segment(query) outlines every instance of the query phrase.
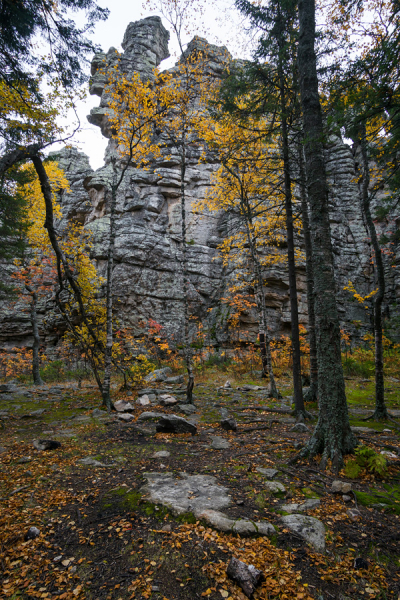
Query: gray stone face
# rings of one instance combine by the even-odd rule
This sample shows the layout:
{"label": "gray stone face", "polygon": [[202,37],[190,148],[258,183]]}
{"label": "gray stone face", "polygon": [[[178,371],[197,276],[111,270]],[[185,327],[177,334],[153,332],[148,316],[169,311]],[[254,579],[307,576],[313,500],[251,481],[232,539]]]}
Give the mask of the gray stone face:
{"label": "gray stone face", "polygon": [[308,543],[314,547],[317,552],[321,553],[325,553],[325,528],[323,523],[316,518],[297,514],[292,514],[281,517],[283,524],[289,529],[300,536]]}
{"label": "gray stone face", "polygon": [[[163,325],[165,333],[179,343],[182,329],[183,313],[182,290],[182,248],[180,214],[180,176],[178,151],[160,136],[165,145],[162,156],[150,163],[147,170],[130,166],[118,191],[117,204],[117,233],[115,244],[114,294],[121,324],[142,335],[141,324],[151,318]],[[190,243],[187,248],[191,307],[192,312],[215,332],[214,343],[220,347],[230,345],[229,332],[220,310],[220,303],[236,273],[229,267],[223,267],[217,249],[232,225],[233,216],[225,213],[201,214],[193,208],[195,201],[205,198],[212,174],[219,166],[215,156],[207,151],[203,161],[203,146],[201,142],[190,144],[185,184],[188,239]],[[340,318],[345,329],[356,336],[363,336],[368,325],[365,310],[343,289],[350,279],[361,293],[371,291],[365,280],[372,277],[368,237],[360,212],[360,192],[356,180],[358,159],[340,138],[331,136],[326,147],[326,155],[330,189],[332,240],[335,259]],[[73,220],[80,223],[93,234],[92,256],[100,274],[104,276],[108,242],[109,211],[107,189],[113,177],[111,159],[119,157],[114,140],[110,139],[108,96],[104,91],[107,71],[115,66],[118,56],[114,47],[106,53],[99,53],[93,58],[90,92],[100,97],[100,106],[91,110],[89,121],[98,126],[109,140],[104,166],[93,172],[87,156],[72,147],[53,154],[65,172],[71,185],[71,193],[58,195],[64,217],[59,225],[61,231]],[[119,68],[128,76],[138,73],[144,78],[150,78],[154,67],[169,56],[168,45],[169,35],[158,16],[128,24],[123,40]],[[290,330],[290,315],[288,274],[285,266],[275,265],[265,271],[265,296],[271,334],[278,336]],[[18,302],[12,305],[0,301],[0,347],[32,346],[32,337],[29,316]],[[231,59],[226,49],[211,45],[197,36],[188,46],[187,54],[200,49],[208,60],[207,71],[215,78],[221,77],[224,67]],[[39,317],[47,319],[41,327],[43,343],[53,346],[63,328],[51,302],[51,295],[38,306]],[[301,323],[307,325],[306,280],[304,262],[299,259],[297,271],[298,298]],[[250,309],[241,315],[239,325],[239,340],[258,335],[257,311]],[[386,302],[392,306],[400,299],[400,270],[388,268]],[[9,263],[0,264],[2,279],[7,280],[14,267]],[[400,244],[395,248],[394,262],[400,265]],[[298,236],[297,245],[302,246],[302,239]]]}

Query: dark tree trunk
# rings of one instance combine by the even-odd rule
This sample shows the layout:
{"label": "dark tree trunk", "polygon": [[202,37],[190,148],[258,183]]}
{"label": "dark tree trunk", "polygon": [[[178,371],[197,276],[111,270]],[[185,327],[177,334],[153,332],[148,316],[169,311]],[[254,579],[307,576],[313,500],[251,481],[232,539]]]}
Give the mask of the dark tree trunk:
{"label": "dark tree trunk", "polygon": [[40,337],[38,324],[37,311],[37,303],[38,297],[37,292],[34,292],[28,285],[26,287],[31,296],[31,304],[30,317],[32,328],[33,335],[32,358],[32,369],[33,381],[34,385],[42,385],[43,381],[40,374],[40,360],[39,355],[40,341]]}
{"label": "dark tree trunk", "polygon": [[102,387],[102,404],[109,412],[112,407],[110,392],[112,358],[113,336],[113,264],[115,243],[116,231],[116,223],[115,214],[117,189],[113,181],[111,192],[110,215],[109,246],[107,260],[106,293],[106,344],[104,354],[104,375]]}
{"label": "dark tree trunk", "polygon": [[322,454],[322,466],[326,465],[327,460],[331,458],[335,471],[342,465],[344,454],[352,452],[357,443],[356,439],[350,428],[341,360],[340,331],[336,300],[333,258],[329,217],[328,191],[323,148],[323,126],[321,108],[319,98],[315,48],[315,0],[299,0],[299,15],[300,27],[298,53],[298,59],[305,142],[305,157],[312,241],[318,368],[319,419],[312,437],[303,452],[303,456]]}
{"label": "dark tree trunk", "polygon": [[307,296],[308,316],[308,329],[310,352],[309,356],[310,364],[310,387],[304,397],[305,402],[318,402],[318,368],[316,338],[315,323],[314,292],[312,256],[312,248],[309,215],[307,199],[306,180],[303,152],[303,148],[299,145],[299,156],[300,192],[304,240],[306,259]]}
{"label": "dark tree trunk", "polygon": [[[291,181],[289,153],[289,144],[285,87],[286,83],[283,71],[282,60],[282,47],[278,59],[278,73],[280,92],[281,143],[284,175],[284,187],[287,241],[287,248],[291,321],[292,347],[292,355],[293,363],[292,368],[293,378],[295,413],[298,416],[306,417],[302,390],[301,373],[301,361],[299,328],[298,307],[294,239]],[[279,44],[282,46],[282,40],[280,36]]]}
{"label": "dark tree trunk", "polygon": [[190,282],[187,265],[187,251],[186,232],[187,226],[186,222],[185,189],[186,161],[186,139],[184,139],[182,144],[181,157],[181,221],[182,243],[182,260],[183,282],[184,327],[184,347],[185,359],[188,376],[188,380],[186,392],[186,402],[193,405],[194,372],[192,349],[190,343],[190,328],[189,315],[190,317],[189,304]]}
{"label": "dark tree trunk", "polygon": [[374,419],[388,419],[388,414],[385,402],[384,389],[383,354],[383,338],[382,307],[385,291],[385,276],[381,250],[371,212],[370,203],[369,186],[370,180],[365,123],[362,128],[361,139],[361,149],[363,169],[362,180],[362,208],[374,251],[378,289],[374,297],[374,330],[375,352],[375,391],[376,397],[375,404]]}

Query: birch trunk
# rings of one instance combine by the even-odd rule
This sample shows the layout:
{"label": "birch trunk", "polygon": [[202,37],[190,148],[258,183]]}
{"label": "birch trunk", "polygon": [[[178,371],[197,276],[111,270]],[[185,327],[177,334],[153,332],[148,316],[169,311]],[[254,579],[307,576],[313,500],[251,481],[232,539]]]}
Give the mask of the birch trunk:
{"label": "birch trunk", "polygon": [[298,59],[305,144],[305,158],[312,238],[312,243],[318,366],[319,419],[311,438],[302,455],[311,455],[322,454],[321,467],[326,466],[327,460],[331,459],[334,468],[337,472],[343,462],[343,455],[352,452],[357,443],[356,439],[350,428],[341,360],[340,331],[336,300],[336,295],[329,215],[328,191],[323,146],[324,133],[319,95],[315,47],[315,0],[299,0],[299,18],[300,26],[298,52]]}

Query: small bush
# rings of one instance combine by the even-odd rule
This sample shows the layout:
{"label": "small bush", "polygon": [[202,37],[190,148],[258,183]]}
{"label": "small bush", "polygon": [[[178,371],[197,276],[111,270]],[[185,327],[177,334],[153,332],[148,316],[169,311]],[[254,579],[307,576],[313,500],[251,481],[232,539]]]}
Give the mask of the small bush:
{"label": "small bush", "polygon": [[356,479],[355,478],[359,477],[363,470],[378,476],[383,477],[387,474],[387,463],[386,458],[382,455],[377,453],[371,448],[361,445],[355,449],[355,458],[347,461],[344,471],[347,477]]}
{"label": "small bush", "polygon": [[40,374],[42,378],[45,382],[49,382],[60,381],[65,378],[65,366],[63,360],[56,360],[50,362],[40,369]]}
{"label": "small bush", "polygon": [[344,374],[348,376],[353,376],[365,378],[370,378],[374,371],[374,364],[372,360],[368,360],[362,361],[358,360],[351,356],[347,356],[342,358],[342,362],[343,366]]}

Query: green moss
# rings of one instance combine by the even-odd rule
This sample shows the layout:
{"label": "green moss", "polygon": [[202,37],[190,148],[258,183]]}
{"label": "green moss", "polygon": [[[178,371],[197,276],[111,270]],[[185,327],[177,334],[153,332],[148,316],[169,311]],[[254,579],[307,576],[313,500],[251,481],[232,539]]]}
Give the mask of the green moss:
{"label": "green moss", "polygon": [[302,492],[306,497],[307,498],[318,498],[320,497],[316,492],[312,490],[308,487],[304,487],[306,488],[302,488]]}
{"label": "green moss", "polygon": [[356,460],[352,459],[346,463],[344,471],[347,478],[355,479],[358,478],[360,474],[362,471],[362,467],[358,464]]}
{"label": "green moss", "polygon": [[357,491],[355,492],[358,503],[364,506],[374,507],[392,513],[399,515],[400,513],[400,486],[391,486],[385,483],[384,490],[371,490],[369,493]]}

